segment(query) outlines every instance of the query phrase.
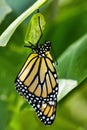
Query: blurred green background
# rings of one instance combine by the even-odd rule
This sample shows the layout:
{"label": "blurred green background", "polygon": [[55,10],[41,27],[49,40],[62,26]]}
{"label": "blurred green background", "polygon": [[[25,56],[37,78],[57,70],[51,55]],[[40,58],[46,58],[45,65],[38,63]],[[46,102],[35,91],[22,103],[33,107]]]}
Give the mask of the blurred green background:
{"label": "blurred green background", "polygon": [[[25,33],[27,28],[27,24],[31,16],[27,19],[19,26],[10,40],[6,47],[0,47],[0,130],[40,130],[38,129],[47,130],[87,130],[87,34],[86,36],[87,30],[87,0],[51,0],[46,3],[40,8],[40,12],[45,16],[47,23],[42,40],[41,41],[49,40],[52,42],[52,46],[55,53],[56,59],[54,60],[59,60],[58,65],[56,68],[60,79],[72,79],[78,81],[78,86],[71,92],[60,101],[58,102],[58,106],[57,113],[55,121],[52,126],[44,126],[39,120],[36,115],[36,114],[28,103],[16,92],[14,82],[15,78],[21,67],[25,61],[30,52],[31,51],[23,47],[25,45],[24,41]],[[6,0],[6,8],[9,4],[9,6],[13,11],[7,15],[3,19],[2,14],[5,10],[2,5],[2,0],[0,0],[0,17],[2,18],[0,22],[0,34],[7,28],[9,24],[13,21],[24,11],[36,1],[34,0],[20,0],[22,1],[14,0],[16,1],[10,0]],[[74,48],[71,46],[73,44]]]}

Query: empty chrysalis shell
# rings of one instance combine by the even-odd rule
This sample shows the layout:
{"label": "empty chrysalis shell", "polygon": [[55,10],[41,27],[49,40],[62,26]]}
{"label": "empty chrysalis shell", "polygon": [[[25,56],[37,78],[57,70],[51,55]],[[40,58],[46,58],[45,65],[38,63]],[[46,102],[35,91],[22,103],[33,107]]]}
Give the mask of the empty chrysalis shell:
{"label": "empty chrysalis shell", "polygon": [[[28,46],[30,41],[33,45],[37,45],[36,44],[39,39],[41,35],[41,33],[40,29],[41,26],[42,34],[45,28],[46,22],[44,16],[40,13],[35,13],[37,14],[33,15],[28,25],[27,31],[25,37],[25,43],[28,43]],[[39,21],[38,18],[40,18],[40,23],[39,23],[38,22]],[[41,25],[40,26],[39,28],[39,24]]]}

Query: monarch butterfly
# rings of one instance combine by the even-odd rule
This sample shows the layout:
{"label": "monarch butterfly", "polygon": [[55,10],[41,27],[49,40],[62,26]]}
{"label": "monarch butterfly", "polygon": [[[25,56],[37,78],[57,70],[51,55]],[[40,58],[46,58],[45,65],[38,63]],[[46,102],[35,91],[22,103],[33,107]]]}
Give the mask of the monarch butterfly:
{"label": "monarch butterfly", "polygon": [[58,87],[58,80],[52,57],[50,53],[51,43],[50,41],[47,41],[43,44],[39,44],[41,45],[36,44],[36,46],[34,46],[32,45],[31,47],[29,46],[33,51],[29,56],[27,60],[19,73],[15,81],[16,86],[16,90],[18,91],[21,96],[25,97],[25,98],[32,106],[35,110],[37,114],[41,121],[42,122],[46,125],[51,125],[53,122],[55,118],[56,114],[57,103]]}

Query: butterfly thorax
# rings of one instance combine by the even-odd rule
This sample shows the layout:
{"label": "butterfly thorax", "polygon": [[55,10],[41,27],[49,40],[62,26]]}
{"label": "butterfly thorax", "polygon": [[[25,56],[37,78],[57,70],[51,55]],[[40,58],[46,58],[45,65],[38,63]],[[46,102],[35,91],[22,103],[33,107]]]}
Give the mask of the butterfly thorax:
{"label": "butterfly thorax", "polygon": [[40,46],[33,48],[33,52],[39,54],[40,58],[41,57],[45,56],[45,53],[48,51],[50,51],[51,45],[50,41],[46,41],[45,43],[40,45]]}

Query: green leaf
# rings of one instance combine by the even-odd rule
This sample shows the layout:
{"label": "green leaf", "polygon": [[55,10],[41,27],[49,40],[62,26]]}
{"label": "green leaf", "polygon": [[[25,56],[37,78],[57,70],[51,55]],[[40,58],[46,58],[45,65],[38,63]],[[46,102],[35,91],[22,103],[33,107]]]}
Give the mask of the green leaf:
{"label": "green leaf", "polygon": [[[25,36],[25,43],[28,43],[31,42],[32,44],[36,44],[42,34],[41,33],[43,33],[44,29],[45,29],[46,22],[44,16],[41,13],[38,13],[32,16],[32,17],[29,23],[29,25],[28,25],[28,29],[27,29],[26,36]],[[41,27],[41,30],[40,30],[40,27]],[[41,32],[42,31],[42,32]]]}
{"label": "green leaf", "polygon": [[6,15],[10,13],[12,10],[8,4],[7,6],[7,4],[4,0],[0,0],[0,25],[1,23],[4,19],[5,19]]}
{"label": "green leaf", "polygon": [[[7,118],[11,115],[10,114],[7,108],[7,103],[5,101],[1,101],[1,98],[0,101],[0,129],[5,130],[6,130],[9,118]],[[6,118],[3,118],[4,117]]]}
{"label": "green leaf", "polygon": [[77,87],[78,83],[76,80],[64,79],[59,79],[59,88],[58,101],[60,101],[63,97],[64,99],[64,95],[65,96],[76,87]]}
{"label": "green leaf", "polygon": [[4,31],[0,37],[0,46],[6,46],[7,43],[11,37],[18,26],[27,18],[30,14],[36,10],[48,0],[42,0],[44,1],[40,0],[37,0],[34,4],[23,13],[14,21],[10,24],[8,28]]}
{"label": "green leaf", "polygon": [[87,34],[84,36],[76,42],[74,43],[67,49],[66,50],[61,56],[58,61],[59,63],[57,70],[59,73],[59,79],[60,77],[59,84],[59,100],[60,100],[71,91],[72,91],[72,89],[76,88],[79,84],[87,78],[87,56],[86,58],[87,54]]}

